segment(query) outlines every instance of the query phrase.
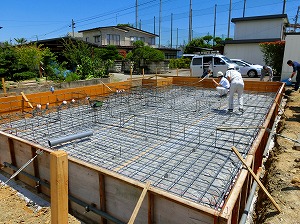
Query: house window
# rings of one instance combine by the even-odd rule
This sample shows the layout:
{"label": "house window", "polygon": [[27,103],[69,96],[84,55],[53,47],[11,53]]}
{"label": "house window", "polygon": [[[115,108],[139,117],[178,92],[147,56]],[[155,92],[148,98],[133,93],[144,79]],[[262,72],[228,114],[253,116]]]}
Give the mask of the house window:
{"label": "house window", "polygon": [[94,42],[96,43],[100,43],[101,41],[101,36],[99,35],[95,36],[94,37]]}
{"label": "house window", "polygon": [[150,45],[155,45],[155,37],[151,37],[153,38],[150,38]]}
{"label": "house window", "polygon": [[138,38],[135,36],[131,36],[130,39],[131,42],[133,42],[137,41]]}
{"label": "house window", "polygon": [[144,37],[141,37],[138,39],[142,41],[145,42],[145,38]]}
{"label": "house window", "polygon": [[85,40],[87,42],[89,42],[89,37],[86,37]]}
{"label": "house window", "polygon": [[107,44],[110,45],[120,45],[120,35],[112,34],[107,34]]}

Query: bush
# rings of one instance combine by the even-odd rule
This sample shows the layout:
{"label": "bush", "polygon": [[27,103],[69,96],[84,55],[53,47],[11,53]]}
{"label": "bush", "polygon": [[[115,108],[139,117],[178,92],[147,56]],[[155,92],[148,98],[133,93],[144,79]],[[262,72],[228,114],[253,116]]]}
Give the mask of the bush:
{"label": "bush", "polygon": [[274,42],[268,42],[260,43],[259,45],[263,54],[263,59],[264,57],[265,64],[272,67],[274,71],[274,75],[280,75],[282,68],[283,59],[285,46],[285,41],[278,41]]}
{"label": "bush", "polygon": [[67,74],[65,78],[65,81],[68,82],[75,81],[79,80],[79,78],[78,74],[71,72],[67,73]]}
{"label": "bush", "polygon": [[26,72],[18,73],[13,74],[13,81],[19,81],[31,79],[39,77],[38,76],[38,74],[33,72],[27,71]]}
{"label": "bush", "polygon": [[190,68],[190,64],[191,60],[188,58],[180,58],[178,59],[171,59],[169,65],[170,69],[179,68],[186,68],[186,69]]}

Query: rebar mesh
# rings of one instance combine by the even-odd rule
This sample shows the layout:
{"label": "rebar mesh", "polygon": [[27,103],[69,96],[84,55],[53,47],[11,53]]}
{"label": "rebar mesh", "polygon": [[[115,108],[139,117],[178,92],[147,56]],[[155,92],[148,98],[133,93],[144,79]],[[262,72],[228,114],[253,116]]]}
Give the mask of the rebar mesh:
{"label": "rebar mesh", "polygon": [[[51,109],[35,109],[29,114],[22,114],[6,115],[1,117],[2,122],[1,129],[8,132],[47,147],[48,139],[55,138],[88,130],[93,130],[93,136],[83,139],[79,139],[53,147],[54,150],[61,149],[67,151],[69,155],[87,162],[107,169],[142,182],[151,181],[152,185],[176,195],[215,209],[220,210],[230,190],[241,167],[241,163],[231,151],[232,146],[237,147],[243,156],[247,154],[256,137],[268,111],[274,100],[275,93],[244,92],[244,113],[237,112],[227,113],[228,98],[220,98],[215,90],[192,87],[168,86],[159,88],[133,88],[126,92],[120,92],[104,97],[98,96],[103,100],[102,107],[92,108],[89,100],[70,102]],[[228,131],[216,130],[221,126],[256,127],[258,128],[232,130]]]}

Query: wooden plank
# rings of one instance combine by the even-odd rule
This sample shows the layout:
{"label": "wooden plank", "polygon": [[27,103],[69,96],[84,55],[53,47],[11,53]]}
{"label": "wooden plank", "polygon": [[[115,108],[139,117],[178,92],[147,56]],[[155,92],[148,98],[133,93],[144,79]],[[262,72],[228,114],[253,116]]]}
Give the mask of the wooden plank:
{"label": "wooden plank", "polygon": [[[22,91],[21,94],[24,101],[28,103],[29,106],[33,109],[33,108],[32,104],[31,104],[26,96]],[[24,109],[23,107],[22,109]]]}
{"label": "wooden plank", "polygon": [[253,177],[257,183],[262,189],[269,198],[273,204],[276,208],[278,212],[281,212],[281,210],[279,206],[272,197],[267,190],[263,185],[259,179],[249,166],[247,165],[243,158],[235,147],[234,146],[232,147],[231,148],[247,169]]}
{"label": "wooden plank", "polygon": [[128,223],[129,224],[133,224],[140,208],[144,199],[145,196],[150,186],[150,182],[148,182],[150,181],[146,182],[146,184],[138,201],[134,210]]}
{"label": "wooden plank", "polygon": [[51,197],[51,224],[68,223],[68,160],[67,153],[63,151],[59,150],[60,151],[55,151],[51,153],[50,162],[50,177]]}
{"label": "wooden plank", "polygon": [[152,224],[154,222],[153,218],[154,214],[154,195],[150,192],[148,192],[148,224]]}
{"label": "wooden plank", "polygon": [[[15,166],[17,166],[16,161],[16,159],[15,152],[13,139],[9,138],[8,139],[9,147],[11,160],[11,164]],[[18,180],[18,176],[17,177],[16,175],[15,180]],[[15,173],[15,171],[12,172]]]}
{"label": "wooden plank", "polygon": [[[33,164],[34,174],[35,177],[40,178],[39,169],[38,159],[34,159],[36,160],[33,160]],[[36,155],[36,151],[39,150],[34,147],[31,147],[31,152],[32,158]],[[39,185],[38,182],[36,188],[38,193],[41,193],[41,185]]]}
{"label": "wooden plank", "polygon": [[6,96],[6,89],[5,80],[6,79],[2,78],[2,84],[3,92]]}
{"label": "wooden plank", "polygon": [[[105,186],[105,176],[103,174],[99,173],[98,176],[99,174],[99,184],[100,200],[100,210],[104,212],[106,212],[106,203]],[[107,224],[107,220],[105,219],[101,216],[101,224]]]}

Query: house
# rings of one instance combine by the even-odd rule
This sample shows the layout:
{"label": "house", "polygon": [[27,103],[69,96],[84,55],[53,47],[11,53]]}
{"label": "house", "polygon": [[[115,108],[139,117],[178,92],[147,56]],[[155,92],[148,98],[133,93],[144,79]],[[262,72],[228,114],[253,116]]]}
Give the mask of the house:
{"label": "house", "polygon": [[143,41],[146,45],[155,46],[155,38],[158,36],[156,35],[130,26],[123,25],[119,26],[115,26],[99,27],[85,30],[77,31],[83,34],[83,40],[87,42],[95,44],[99,46],[115,45],[117,46],[128,47],[132,46],[135,41],[139,40]]}
{"label": "house", "polygon": [[240,58],[255,64],[265,64],[264,62],[263,55],[259,46],[260,43],[265,42],[269,42],[280,41],[285,39],[285,32],[288,25],[288,19],[286,14],[278,14],[274,15],[270,15],[249,17],[234,18],[230,21],[235,24],[234,35],[233,40],[229,40],[225,41],[224,54],[229,58]]}
{"label": "house", "polygon": [[158,35],[139,29],[126,25],[120,25],[116,26],[98,27],[90,29],[77,31],[83,35],[83,40],[89,43],[95,44],[101,47],[105,47],[108,45],[113,45],[117,46],[117,48],[123,55],[127,53],[133,49],[133,43],[138,40],[142,41],[147,45],[151,47],[156,48],[165,53],[165,59],[176,58],[178,50],[173,48],[157,48],[156,43],[156,38]]}

